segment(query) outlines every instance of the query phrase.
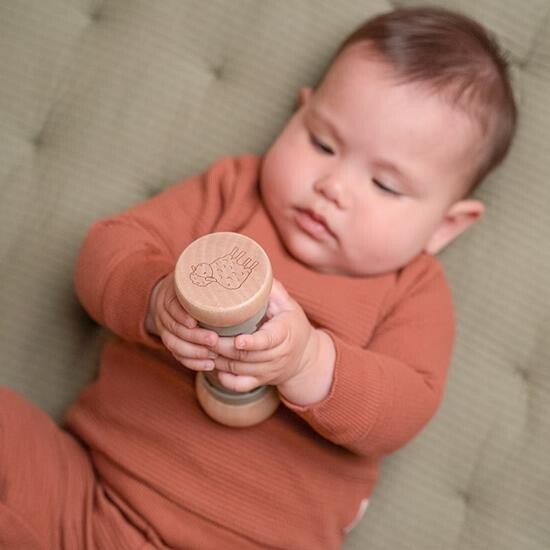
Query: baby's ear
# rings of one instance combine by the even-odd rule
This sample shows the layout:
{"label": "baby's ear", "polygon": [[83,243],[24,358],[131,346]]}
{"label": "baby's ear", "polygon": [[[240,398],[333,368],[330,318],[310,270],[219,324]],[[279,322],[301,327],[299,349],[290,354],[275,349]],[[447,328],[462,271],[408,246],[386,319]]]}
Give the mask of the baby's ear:
{"label": "baby's ear", "polygon": [[425,247],[425,251],[433,255],[438,254],[449,244],[481,218],[485,209],[484,205],[478,200],[461,200],[455,203],[451,206],[442,220],[435,230]]}
{"label": "baby's ear", "polygon": [[299,92],[297,102],[297,107],[300,108],[307,103],[307,102],[310,98],[313,92],[312,88],[308,86],[309,87],[302,87]]}

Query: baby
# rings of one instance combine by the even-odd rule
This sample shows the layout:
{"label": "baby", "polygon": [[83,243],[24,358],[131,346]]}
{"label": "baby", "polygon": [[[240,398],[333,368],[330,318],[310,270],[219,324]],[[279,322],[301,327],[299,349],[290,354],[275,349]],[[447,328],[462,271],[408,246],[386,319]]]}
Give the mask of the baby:
{"label": "baby", "polygon": [[[75,271],[76,292],[89,314],[115,334],[103,352],[99,375],[68,411],[63,431],[16,394],[2,389],[2,427],[6,432],[0,472],[7,489],[0,495],[0,538],[36,548],[335,549],[362,515],[375,486],[382,457],[408,443],[434,415],[442,399],[454,337],[452,299],[437,254],[482,216],[484,208],[470,193],[506,155],[515,130],[516,110],[504,59],[481,27],[467,18],[439,9],[399,9],[367,21],[343,43],[317,87],[300,90],[299,106],[265,155],[222,159],[205,171],[122,213],[96,222],[84,240]],[[199,327],[176,299],[173,268],[181,251],[195,238],[214,231],[234,231],[253,237],[269,254],[275,278],[265,324],[254,334],[228,338]],[[230,429],[215,423],[201,411],[194,394],[194,372],[215,369],[226,388],[244,392],[265,384],[276,386],[283,404],[271,418],[252,428]]]}

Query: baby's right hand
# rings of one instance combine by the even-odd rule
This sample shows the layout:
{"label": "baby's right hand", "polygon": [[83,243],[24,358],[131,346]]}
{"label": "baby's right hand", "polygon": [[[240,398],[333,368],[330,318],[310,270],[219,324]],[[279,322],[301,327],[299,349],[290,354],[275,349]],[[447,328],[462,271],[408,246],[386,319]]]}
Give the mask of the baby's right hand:
{"label": "baby's right hand", "polygon": [[215,332],[198,327],[197,321],[187,313],[178,300],[175,291],[174,273],[172,272],[158,282],[152,292],[148,316],[146,322],[146,329],[151,333],[158,335],[166,347],[179,362],[193,370],[213,370],[216,355],[209,347],[217,345],[218,336]]}

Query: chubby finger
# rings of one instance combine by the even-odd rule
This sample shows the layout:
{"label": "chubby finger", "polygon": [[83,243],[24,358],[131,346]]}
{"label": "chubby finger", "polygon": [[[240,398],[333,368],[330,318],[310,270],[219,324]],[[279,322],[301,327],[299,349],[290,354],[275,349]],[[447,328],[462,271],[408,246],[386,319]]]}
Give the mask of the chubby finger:
{"label": "chubby finger", "polygon": [[271,318],[279,314],[284,311],[292,310],[294,306],[294,301],[282,284],[276,279],[274,279],[271,290],[268,305],[267,317]]}
{"label": "chubby finger", "polygon": [[217,354],[237,359],[241,359],[237,352],[236,354],[235,341],[235,337],[219,337],[216,344],[212,348]]}
{"label": "chubby finger", "polygon": [[160,337],[167,349],[175,355],[192,359],[214,359],[218,356],[207,347],[199,345],[193,343],[179,338],[169,331],[161,331]]}
{"label": "chubby finger", "polygon": [[240,335],[235,338],[235,349],[243,351],[262,351],[271,349],[281,344],[284,340],[286,336],[286,328],[284,324],[276,321],[270,320],[262,326],[259,330],[252,334]]}
{"label": "chubby finger", "polygon": [[274,277],[270,295],[279,302],[283,302],[291,299],[290,296],[282,283]]}
{"label": "chubby finger", "polygon": [[177,299],[176,295],[172,295],[167,297],[165,302],[164,307],[165,312],[169,314],[175,321],[189,328],[195,328],[198,324],[196,320],[183,308]]}
{"label": "chubby finger", "polygon": [[197,321],[186,311],[179,301],[176,294],[174,272],[163,280],[163,287],[162,291],[159,291],[157,299],[159,302],[157,309],[162,310],[166,310],[176,321],[192,328],[197,325]]}
{"label": "chubby finger", "polygon": [[219,337],[217,344],[211,348],[216,354],[240,361],[256,361],[262,359],[254,356],[254,352],[242,349],[237,349],[236,344],[236,338],[232,337]]}
{"label": "chubby finger", "polygon": [[214,352],[223,357],[245,363],[266,363],[273,360],[276,356],[277,352],[275,348],[270,348],[263,350],[236,349],[236,338],[220,337],[217,344],[211,348]]}
{"label": "chubby finger", "polygon": [[252,376],[257,374],[258,372],[262,372],[266,368],[260,363],[248,363],[219,355],[214,359],[215,367],[220,371],[230,373],[236,375],[248,375]]}
{"label": "chubby finger", "polygon": [[205,329],[199,327],[191,328],[180,323],[166,312],[161,312],[157,315],[161,325],[160,330],[164,329],[168,332],[180,339],[200,345],[210,347],[215,346],[219,338],[217,334],[213,331]]}
{"label": "chubby finger", "polygon": [[193,359],[186,357],[179,356],[174,353],[174,357],[184,366],[192,370],[197,371],[212,371],[214,368],[214,364],[213,360],[209,359],[205,360],[199,359]]}
{"label": "chubby finger", "polygon": [[261,385],[257,378],[250,376],[238,376],[225,372],[218,372],[218,378],[222,385],[231,391],[242,392],[252,391]]}

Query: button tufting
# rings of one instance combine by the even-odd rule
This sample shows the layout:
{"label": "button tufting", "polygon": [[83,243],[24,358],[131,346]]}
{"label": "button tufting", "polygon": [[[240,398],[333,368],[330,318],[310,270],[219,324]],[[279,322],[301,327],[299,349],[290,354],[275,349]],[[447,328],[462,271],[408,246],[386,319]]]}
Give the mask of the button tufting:
{"label": "button tufting", "polygon": [[94,22],[96,22],[99,20],[103,17],[103,12],[102,14],[101,6],[94,11],[90,13],[90,20]]}
{"label": "button tufting", "polygon": [[43,129],[42,129],[31,139],[31,143],[35,146],[33,147],[38,148],[42,146],[44,142],[43,137]]}
{"label": "button tufting", "polygon": [[216,79],[220,79],[223,77],[224,73],[224,65],[219,65],[217,66],[212,68],[212,73]]}
{"label": "button tufting", "polygon": [[529,369],[521,365],[519,365],[515,367],[515,371],[518,377],[522,379],[524,382],[528,382],[530,374]]}
{"label": "button tufting", "polygon": [[524,369],[519,369],[519,373],[525,383],[528,383],[530,378],[530,371],[526,368],[522,368]]}
{"label": "button tufting", "polygon": [[465,505],[469,505],[470,504],[472,499],[470,493],[463,489],[458,489],[457,493],[458,493],[459,498],[464,501]]}

